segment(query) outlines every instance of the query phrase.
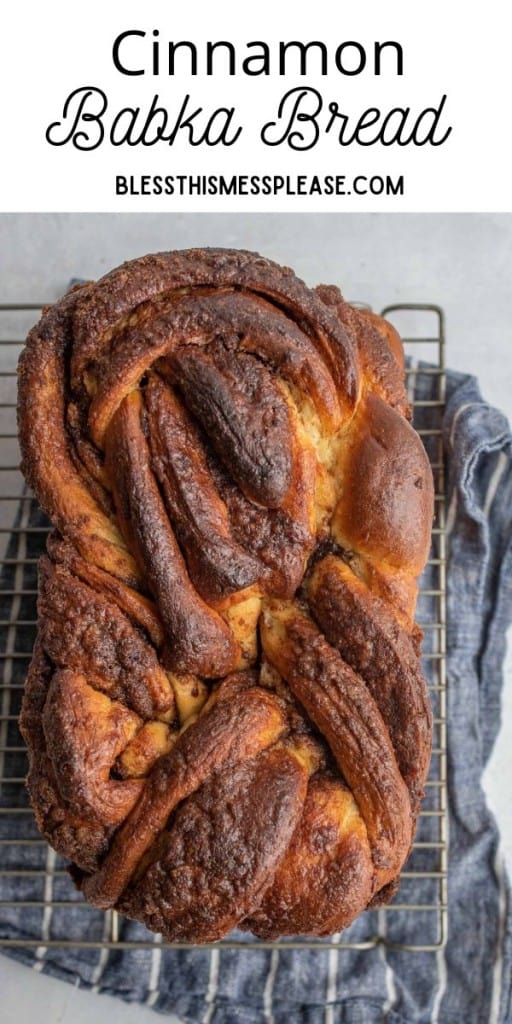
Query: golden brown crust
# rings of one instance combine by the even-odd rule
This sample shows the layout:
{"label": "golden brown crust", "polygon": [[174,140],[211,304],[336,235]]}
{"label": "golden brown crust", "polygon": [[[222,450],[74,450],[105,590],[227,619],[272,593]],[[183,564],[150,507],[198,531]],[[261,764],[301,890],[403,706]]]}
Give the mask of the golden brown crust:
{"label": "golden brown crust", "polygon": [[430,704],[426,685],[411,637],[401,626],[381,598],[374,596],[341,559],[329,555],[317,563],[308,582],[309,603],[312,613],[330,644],[338,650],[344,660],[363,679],[383,718],[393,744],[401,774],[408,788],[414,813],[418,812],[429,762],[429,738],[432,725]]}
{"label": "golden brown crust", "polygon": [[342,776],[349,785],[365,825],[375,868],[375,889],[380,888],[395,876],[409,848],[412,831],[410,798],[398,766],[390,737],[378,708],[361,678],[342,659],[308,618],[293,608],[275,602],[263,613],[261,629],[263,648],[268,659],[274,664],[313,723],[326,740]]}
{"label": "golden brown crust", "polygon": [[113,417],[106,437],[106,470],[110,478],[121,532],[132,551],[160,610],[169,643],[169,665],[179,671],[190,671],[205,676],[219,677],[234,669],[239,659],[239,649],[235,639],[219,615],[202,601],[189,578],[184,560],[166,511],[150,462],[150,451],[141,422],[142,400],[138,391],[124,397]]}
{"label": "golden brown crust", "polygon": [[429,544],[433,495],[431,473],[420,439],[408,422],[376,394],[369,391],[361,401],[348,431],[347,442],[340,454],[338,468],[342,490],[342,494],[333,518],[332,531],[335,540],[342,545],[347,540],[360,555],[381,565],[416,576],[423,567]]}
{"label": "golden brown crust", "polygon": [[196,589],[203,599],[213,605],[224,597],[245,589],[258,581],[261,569],[256,559],[234,540],[226,507],[216,490],[198,429],[192,418],[170,387],[156,374],[151,376],[146,389],[147,418],[153,470],[160,486],[168,514],[181,549],[185,554],[188,572]]}
{"label": "golden brown crust", "polygon": [[286,852],[257,910],[242,924],[261,938],[272,939],[284,934],[331,934],[347,927],[371,898],[373,881],[373,867],[366,831],[350,791],[340,779],[322,770],[311,776],[303,812]]}
{"label": "golden brown crust", "polygon": [[160,759],[151,773],[140,800],[115,837],[113,844],[99,871],[84,882],[83,888],[90,901],[102,906],[111,906],[116,904],[138,864],[158,837],[176,806],[196,791],[212,773],[226,769],[229,776],[234,765],[256,755],[281,737],[286,729],[286,722],[280,702],[242,676],[233,676],[226,679],[205,707],[203,714],[182,733],[168,755]]}
{"label": "golden brown crust", "polygon": [[55,564],[42,557],[39,568],[39,633],[45,653],[55,667],[63,669],[69,668],[84,675],[96,688],[128,706],[143,718],[151,718],[163,711],[173,716],[174,694],[166,674],[160,665],[155,651],[115,603],[106,610],[105,597],[82,582],[59,563]]}
{"label": "golden brown crust", "polygon": [[73,860],[73,877],[88,899],[98,907],[115,907],[175,940],[202,942],[219,938],[237,924],[267,938],[290,933],[325,934],[346,927],[365,906],[390,897],[412,841],[430,754],[431,715],[417,655],[416,578],[427,558],[432,512],[432,480],[425,452],[409,424],[400,341],[393,328],[376,316],[348,306],[334,286],[309,290],[292,272],[250,252],[191,250],[142,257],[72,292],[45,313],[30,335],[19,366],[19,421],[24,473],[55,526],[40,571],[38,640],[27,679],[21,725],[31,755],[28,785],[40,828],[59,852]]}
{"label": "golden brown crust", "polygon": [[144,922],[147,926],[176,940],[200,942],[217,940],[228,932],[257,906],[287,848],[302,811],[307,781],[306,773],[297,760],[283,748],[276,747],[237,765],[229,772],[216,773],[188,800],[178,808],[170,830],[161,832],[150,861],[124,893],[120,903],[121,911]]}

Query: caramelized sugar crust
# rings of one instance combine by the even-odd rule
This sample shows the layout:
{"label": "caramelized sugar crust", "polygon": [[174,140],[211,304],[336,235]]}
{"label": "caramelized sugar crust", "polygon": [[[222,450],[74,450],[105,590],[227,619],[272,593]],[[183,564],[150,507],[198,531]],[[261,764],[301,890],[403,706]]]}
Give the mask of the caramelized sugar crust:
{"label": "caramelized sugar crust", "polygon": [[427,558],[433,509],[432,477],[426,454],[409,421],[400,339],[392,327],[374,315],[348,306],[335,286],[308,289],[291,271],[251,252],[201,249],[145,256],[71,292],[47,310],[30,334],[19,365],[19,422],[24,474],[55,527],[40,567],[38,637],[26,684],[21,725],[30,753],[28,787],[40,829],[58,851],[73,861],[72,875],[88,900],[100,907],[114,907],[176,941],[211,942],[238,925],[266,938],[289,934],[328,934],[342,929],[373,901],[389,898],[411,846],[431,752],[431,712],[418,658],[418,628],[413,624],[418,578]]}

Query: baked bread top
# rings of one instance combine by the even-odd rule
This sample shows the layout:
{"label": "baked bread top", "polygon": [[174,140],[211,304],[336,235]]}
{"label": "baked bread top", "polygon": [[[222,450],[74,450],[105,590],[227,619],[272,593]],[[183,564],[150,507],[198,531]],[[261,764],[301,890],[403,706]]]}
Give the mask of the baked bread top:
{"label": "baked bread top", "polygon": [[47,310],[30,334],[19,366],[19,427],[25,475],[55,527],[40,567],[38,639],[28,677],[21,722],[31,758],[28,783],[39,826],[58,851],[72,860],[75,880],[92,903],[115,907],[175,940],[209,942],[238,925],[265,936],[339,931],[373,900],[389,898],[410,847],[430,756],[431,714],[418,658],[419,632],[413,622],[418,576],[427,558],[433,507],[432,477],[425,451],[409,422],[401,343],[391,324],[345,303],[337,287],[307,288],[291,271],[253,253],[212,248],[145,256],[75,290]]}

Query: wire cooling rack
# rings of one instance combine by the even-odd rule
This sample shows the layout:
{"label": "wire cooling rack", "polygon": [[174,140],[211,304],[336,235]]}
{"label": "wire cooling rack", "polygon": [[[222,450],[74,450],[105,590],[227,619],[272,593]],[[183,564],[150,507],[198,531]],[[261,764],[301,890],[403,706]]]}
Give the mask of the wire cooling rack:
{"label": "wire cooling rack", "polygon": [[[161,939],[140,928],[134,935],[129,923],[112,911],[105,913],[99,929],[91,930],[89,915],[101,913],[82,902],[66,872],[66,862],[55,854],[38,833],[25,793],[26,753],[17,725],[25,674],[35,633],[36,602],[35,563],[48,527],[23,484],[18,468],[19,455],[16,437],[16,364],[28,327],[38,318],[41,304],[0,305],[0,599],[2,611],[0,622],[0,946],[32,948],[36,959],[52,947],[107,950],[150,948]],[[434,738],[431,768],[414,848],[403,874],[399,893],[388,907],[366,913],[346,932],[321,940],[280,940],[276,943],[253,941],[241,932],[210,947],[256,949],[371,949],[379,945],[409,951],[436,951],[444,946],[447,935],[447,876],[448,836],[446,774],[445,551],[445,499],[442,434],[442,419],[445,399],[444,320],[442,308],[429,304],[390,305],[381,312],[394,322],[404,338],[410,399],[414,399],[414,422],[429,453],[434,475],[436,512],[429,563],[422,578],[417,618],[424,631],[423,660],[430,686],[434,720]],[[56,923],[73,907],[74,918],[71,932]],[[185,943],[174,943],[175,948],[189,948]]]}

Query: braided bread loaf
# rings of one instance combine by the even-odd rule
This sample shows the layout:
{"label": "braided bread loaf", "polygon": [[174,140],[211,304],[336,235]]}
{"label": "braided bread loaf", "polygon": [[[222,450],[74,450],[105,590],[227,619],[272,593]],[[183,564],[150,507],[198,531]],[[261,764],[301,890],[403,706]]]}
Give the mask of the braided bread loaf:
{"label": "braided bread loaf", "polygon": [[421,442],[408,422],[401,343],[393,328],[376,316],[347,306],[336,287],[309,289],[289,271],[253,253],[214,249],[157,254],[129,262],[98,281],[75,289],[48,310],[30,334],[19,368],[19,420],[24,474],[55,527],[40,565],[38,636],[26,685],[21,724],[30,754],[28,785],[39,826],[58,852],[72,860],[74,881],[96,907],[114,907],[173,940],[214,941],[237,924],[261,937],[338,932],[368,905],[391,898],[411,844],[430,757],[431,713],[419,661],[419,631],[413,622],[418,577],[427,557],[433,502],[430,468]]}

